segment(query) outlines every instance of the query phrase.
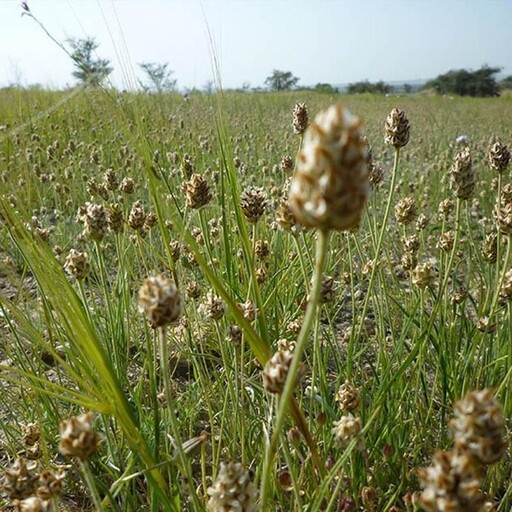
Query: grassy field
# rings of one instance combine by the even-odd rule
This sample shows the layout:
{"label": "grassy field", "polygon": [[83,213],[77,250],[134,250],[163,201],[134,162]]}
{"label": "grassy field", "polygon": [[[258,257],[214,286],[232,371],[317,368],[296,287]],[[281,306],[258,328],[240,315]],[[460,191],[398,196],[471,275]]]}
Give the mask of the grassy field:
{"label": "grassy field", "polygon": [[[104,91],[0,90],[0,325],[1,331],[0,460],[5,473],[1,508],[23,510],[256,510],[271,511],[428,510],[420,469],[431,466],[435,452],[452,453],[456,429],[450,421],[469,392],[490,388],[502,410],[508,432],[512,413],[512,266],[510,234],[496,226],[495,204],[510,205],[510,167],[500,174],[489,167],[487,156],[492,135],[512,145],[512,97],[477,99],[421,96],[330,96],[310,93],[193,95],[186,101],[179,95],[152,96]],[[323,233],[312,229],[282,229],[284,183],[292,177],[303,138],[292,129],[292,111],[296,102],[306,102],[311,123],[318,111],[340,101],[363,121],[375,168],[383,171],[382,182],[374,184],[358,230],[332,232],[321,253]],[[502,458],[489,466],[472,461],[468,477],[460,467],[450,488],[461,510],[511,510],[512,501],[510,446]],[[297,384],[276,395],[266,391],[261,371],[274,352],[290,354],[301,339],[305,348]],[[466,199],[458,199],[449,182],[454,159],[463,146],[470,149],[476,190]],[[384,143],[384,120],[395,106],[407,113],[411,139],[400,151]],[[161,323],[147,315],[152,287],[162,285],[178,304]],[[485,395],[499,419],[500,407]],[[233,505],[219,504],[232,492]],[[171,282],[145,279],[161,275]],[[462,145],[455,140],[463,134],[468,142]]]}

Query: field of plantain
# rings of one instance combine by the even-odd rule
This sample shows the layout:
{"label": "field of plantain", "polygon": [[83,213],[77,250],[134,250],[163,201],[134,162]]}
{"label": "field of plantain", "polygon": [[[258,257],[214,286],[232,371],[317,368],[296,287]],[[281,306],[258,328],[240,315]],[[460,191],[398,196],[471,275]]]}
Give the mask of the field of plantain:
{"label": "field of plantain", "polygon": [[509,511],[512,503],[510,432],[512,412],[512,179],[508,148],[512,143],[512,97],[477,99],[427,96],[324,95],[310,92],[155,95],[79,89],[64,92],[6,89],[0,91],[0,462],[3,470],[1,510],[380,511],[414,510]]}

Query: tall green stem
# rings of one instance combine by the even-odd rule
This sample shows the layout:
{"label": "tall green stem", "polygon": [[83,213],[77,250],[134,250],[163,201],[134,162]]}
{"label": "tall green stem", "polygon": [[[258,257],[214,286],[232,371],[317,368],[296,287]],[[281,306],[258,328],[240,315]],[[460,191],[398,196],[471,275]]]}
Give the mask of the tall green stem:
{"label": "tall green stem", "polygon": [[392,206],[393,197],[397,179],[400,153],[400,148],[395,148],[394,162],[389,192],[385,211],[375,249],[375,253],[367,291],[364,302],[360,320],[358,323],[356,333],[350,337],[348,349],[347,362],[347,377],[350,381],[353,364],[353,358],[355,341],[360,337],[363,328],[364,322],[369,305],[369,301],[374,284],[382,247],[384,237]]}
{"label": "tall green stem", "polygon": [[297,378],[306,344],[308,340],[317,312],[320,301],[322,282],[322,278],[328,251],[327,251],[330,233],[330,230],[319,230],[316,246],[316,255],[311,289],[310,294],[310,300],[308,304],[303,325],[299,334],[294,351],[294,356],[290,366],[283,391],[279,398],[275,425],[270,444],[267,448],[263,471],[261,487],[261,504],[264,509],[268,494],[268,483],[271,469],[277,449],[280,436],[293,395],[296,386]]}
{"label": "tall green stem", "polygon": [[184,477],[186,478],[193,503],[196,510],[201,510],[198,497],[194,485],[189,462],[183,448],[174,410],[170,385],[170,377],[168,359],[168,352],[165,333],[165,327],[160,327],[158,330],[159,354],[160,358],[160,369],[164,387],[164,391],[167,405],[169,421],[177,455],[179,460]]}

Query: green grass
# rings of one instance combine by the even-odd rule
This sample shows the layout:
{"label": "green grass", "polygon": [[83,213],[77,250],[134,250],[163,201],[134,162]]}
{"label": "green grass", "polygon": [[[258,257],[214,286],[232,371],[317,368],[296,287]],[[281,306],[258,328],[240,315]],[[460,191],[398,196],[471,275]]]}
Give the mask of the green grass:
{"label": "green grass", "polygon": [[[452,447],[447,425],[455,402],[473,389],[493,388],[507,418],[511,418],[512,314],[510,303],[498,301],[499,276],[509,268],[507,236],[503,236],[497,264],[485,263],[480,252],[485,235],[497,231],[492,214],[497,192],[485,158],[489,139],[495,133],[510,146],[512,139],[512,98],[470,99],[431,97],[329,96],[312,93],[193,95],[187,103],[178,95],[149,96],[97,91],[56,92],[0,90],[0,124],[9,125],[0,135],[1,206],[0,211],[2,365],[2,466],[9,467],[18,453],[24,452],[23,425],[37,421],[42,431],[40,469],[70,463],[60,506],[73,501],[78,509],[93,507],[90,492],[81,486],[79,466],[58,454],[59,421],[90,409],[98,414],[96,426],[104,439],[89,466],[104,508],[114,510],[203,510],[221,462],[242,461],[267,500],[261,510],[335,510],[345,497],[360,505],[362,488],[369,485],[376,490],[376,510],[405,509],[403,496],[419,490],[417,469],[429,465],[434,451]],[[291,128],[291,112],[296,101],[307,102],[311,120],[319,110],[340,99],[362,120],[377,163],[385,169],[384,183],[372,194],[358,232],[331,234],[323,274],[335,277],[335,299],[320,307],[305,344],[305,375],[294,393],[295,404],[290,410],[262,389],[261,368],[284,338],[294,342],[298,336],[291,323],[304,321],[303,304],[315,266],[315,231],[293,234],[275,227],[275,212],[286,176],[277,166],[286,154],[295,158],[301,141]],[[163,273],[176,281],[183,295],[190,282],[201,286],[201,298],[186,298],[181,322],[165,330],[165,347],[137,308],[137,292],[146,277]],[[448,178],[459,134],[467,134],[478,180],[475,196],[443,219],[437,214],[440,201],[453,197]],[[331,429],[342,413],[334,397],[346,378],[361,391],[361,404],[355,414],[361,417],[366,449],[336,448]],[[121,233],[109,233],[98,243],[83,235],[75,214],[87,201],[108,206],[118,202],[126,221]],[[406,112],[411,123],[411,141],[400,153],[389,220],[383,225],[395,153],[383,144],[383,121],[395,105]],[[400,268],[403,236],[417,233],[420,240],[419,262],[434,258],[437,275],[433,285],[420,290]],[[485,476],[483,489],[502,511],[510,510],[510,453]],[[187,207],[182,189],[186,160],[210,183],[213,200],[199,211]],[[240,207],[240,194],[249,185],[265,187],[270,207],[257,225],[248,224]],[[391,209],[404,196],[411,196],[429,222],[423,230],[397,224]],[[62,267],[71,248],[88,252],[92,270],[82,283],[70,277]],[[126,220],[134,201],[157,215],[157,224],[141,233],[130,228]],[[228,307],[220,320],[205,319],[200,306],[211,288]],[[113,169],[119,182],[128,177],[135,181],[132,194],[101,187],[106,169]],[[435,246],[441,232],[458,230],[458,240],[451,254]],[[257,308],[255,321],[246,320],[236,305],[249,301]],[[477,329],[477,320],[487,314],[495,328],[491,334]],[[256,242],[267,240],[271,252],[265,260],[255,254]],[[309,439],[291,443],[287,435],[296,424]],[[234,323],[243,329],[241,341],[234,343],[226,337]],[[281,486],[277,477],[283,467],[291,473],[292,486]],[[284,429],[274,437],[276,457],[268,456],[276,425],[284,420]],[[181,256],[173,261],[170,241],[181,244]],[[459,304],[452,299],[460,287],[469,293]],[[366,269],[377,253],[380,258],[373,274]],[[176,450],[172,439],[180,439],[187,449]],[[503,176],[503,185],[510,181],[509,170]]]}

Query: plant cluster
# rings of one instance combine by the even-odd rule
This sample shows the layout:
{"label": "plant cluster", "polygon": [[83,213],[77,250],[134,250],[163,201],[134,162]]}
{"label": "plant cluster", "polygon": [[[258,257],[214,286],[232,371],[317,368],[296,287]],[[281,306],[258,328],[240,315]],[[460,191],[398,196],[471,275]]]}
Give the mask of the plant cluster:
{"label": "plant cluster", "polygon": [[70,96],[42,91],[2,91],[0,146],[0,314],[1,344],[0,449],[4,509],[22,510],[205,510],[216,511],[485,510],[509,511],[512,500],[511,459],[507,435],[512,414],[512,270],[512,189],[510,172],[511,108],[506,99],[480,100],[410,97],[400,99],[368,95],[343,97],[343,105],[315,92],[200,96],[125,94],[84,88]]}

